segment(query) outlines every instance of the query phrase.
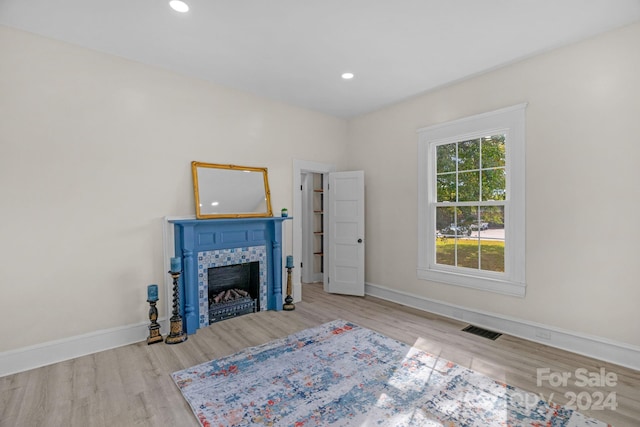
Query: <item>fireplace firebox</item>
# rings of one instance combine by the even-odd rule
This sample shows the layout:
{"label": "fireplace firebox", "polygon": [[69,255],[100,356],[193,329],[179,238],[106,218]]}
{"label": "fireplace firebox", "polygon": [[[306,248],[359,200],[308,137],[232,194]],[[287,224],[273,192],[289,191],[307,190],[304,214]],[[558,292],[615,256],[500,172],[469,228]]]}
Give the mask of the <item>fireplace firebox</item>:
{"label": "fireplace firebox", "polygon": [[260,310],[259,290],[260,286],[260,263],[256,261],[239,264],[208,268],[207,274],[208,292],[209,324],[230,318]]}

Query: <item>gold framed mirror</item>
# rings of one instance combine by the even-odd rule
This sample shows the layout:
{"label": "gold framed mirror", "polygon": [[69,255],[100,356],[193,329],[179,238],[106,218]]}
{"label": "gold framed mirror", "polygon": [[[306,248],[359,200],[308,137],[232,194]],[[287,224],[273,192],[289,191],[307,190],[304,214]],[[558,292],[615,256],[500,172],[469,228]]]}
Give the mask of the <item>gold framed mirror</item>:
{"label": "gold framed mirror", "polygon": [[257,217],[271,217],[272,213],[267,168],[254,167],[225,164],[213,164],[193,161],[192,168],[196,213],[196,219]]}

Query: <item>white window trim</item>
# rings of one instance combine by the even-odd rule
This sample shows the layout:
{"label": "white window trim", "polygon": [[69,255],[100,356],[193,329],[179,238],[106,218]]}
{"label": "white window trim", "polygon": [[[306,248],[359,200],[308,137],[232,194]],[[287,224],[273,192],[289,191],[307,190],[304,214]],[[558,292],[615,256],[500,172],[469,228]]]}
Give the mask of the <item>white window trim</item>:
{"label": "white window trim", "polygon": [[[524,297],[526,288],[525,277],[525,124],[525,111],[527,104],[525,103],[490,112],[464,118],[445,123],[418,129],[418,251],[417,276],[421,279],[510,295]],[[435,174],[435,146],[446,141],[455,142],[500,133],[507,133],[506,152],[507,198],[505,205],[505,272],[501,273],[447,266],[435,263],[434,243],[435,239],[435,211],[431,204],[435,199],[436,185],[431,181]]]}

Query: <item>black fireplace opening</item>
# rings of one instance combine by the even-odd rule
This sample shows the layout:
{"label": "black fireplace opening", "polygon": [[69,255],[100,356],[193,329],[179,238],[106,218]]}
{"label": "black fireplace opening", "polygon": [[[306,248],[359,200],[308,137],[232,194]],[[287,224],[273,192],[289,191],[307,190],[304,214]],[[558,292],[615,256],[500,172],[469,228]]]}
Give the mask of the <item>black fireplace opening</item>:
{"label": "black fireplace opening", "polygon": [[208,268],[208,288],[209,320],[210,324],[233,317],[254,312],[260,311],[259,291],[260,285],[259,272],[259,261],[224,266]]}

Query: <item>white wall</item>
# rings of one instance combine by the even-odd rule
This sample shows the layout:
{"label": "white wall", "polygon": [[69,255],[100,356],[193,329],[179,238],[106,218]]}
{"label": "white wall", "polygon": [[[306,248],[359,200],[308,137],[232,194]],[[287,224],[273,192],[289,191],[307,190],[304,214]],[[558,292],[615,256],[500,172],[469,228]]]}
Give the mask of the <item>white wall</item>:
{"label": "white wall", "polygon": [[[590,40],[550,52],[412,99],[349,121],[349,168],[366,170],[366,192],[367,282],[399,291],[483,312],[488,312],[638,346],[640,342],[640,267],[638,247],[640,240],[640,193],[638,187],[640,180],[640,79],[637,74],[640,67],[640,23]],[[418,280],[416,276],[417,242],[417,129],[423,127],[516,104],[527,102],[527,258],[527,295],[522,299]]]}
{"label": "white wall", "polygon": [[[464,307],[574,331],[639,346],[640,263],[636,260],[640,230],[636,220],[640,122],[640,82],[635,71],[640,68],[640,23],[418,97],[349,122],[270,101],[176,74],[0,26],[0,237],[0,298],[5,326],[0,352],[8,352],[44,342],[147,322],[146,284],[165,282],[162,248],[162,216],[194,214],[190,164],[192,160],[268,167],[274,212],[285,206],[292,212],[292,158],[338,165],[338,170],[364,169],[366,178],[367,264],[366,279],[370,283]],[[527,297],[520,299],[416,280],[417,238],[417,128],[527,101]]]}
{"label": "white wall", "polygon": [[197,161],[268,167],[274,213],[287,206],[292,213],[292,160],[296,158],[344,165],[346,121],[274,102],[161,70],[0,26],[0,272],[0,297],[4,324],[0,352],[97,331],[147,322],[146,286],[152,282],[161,285],[161,296],[166,295],[162,243],[162,218],[167,215],[194,214],[190,162]]}

